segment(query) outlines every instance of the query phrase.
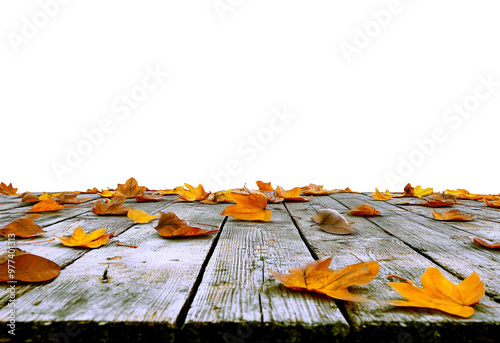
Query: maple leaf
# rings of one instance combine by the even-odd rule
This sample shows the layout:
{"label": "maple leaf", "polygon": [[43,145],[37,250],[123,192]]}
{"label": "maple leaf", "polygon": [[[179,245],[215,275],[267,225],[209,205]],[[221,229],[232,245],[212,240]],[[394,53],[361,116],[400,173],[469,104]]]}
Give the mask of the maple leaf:
{"label": "maple leaf", "polygon": [[428,267],[426,271],[421,278],[422,288],[414,286],[412,282],[408,280],[405,282],[392,282],[387,283],[408,301],[398,300],[387,301],[393,306],[416,307],[435,309],[451,314],[466,318],[474,315],[474,309],[469,306],[478,303],[485,293],[484,285],[475,271],[458,285],[456,285],[444,277],[440,271],[434,267]]}
{"label": "maple leaf", "polygon": [[333,298],[349,301],[360,302],[368,302],[373,300],[350,293],[348,289],[349,286],[361,286],[369,284],[376,277],[379,272],[379,264],[374,261],[364,262],[352,265],[333,271],[328,268],[333,257],[330,257],[318,260],[290,270],[290,274],[284,274],[270,270],[269,273],[282,283],[285,287],[301,291],[306,290],[324,294]]}
{"label": "maple leaf", "polygon": [[13,188],[12,183],[11,183],[7,186],[5,183],[1,182],[0,185],[0,194],[10,195],[8,196],[16,195],[17,189],[18,188]]}
{"label": "maple leaf", "polygon": [[472,194],[468,191],[464,189],[458,189],[456,190],[445,190],[444,193],[446,194],[450,194],[454,195],[457,199],[464,199],[468,198],[465,196]]}
{"label": "maple leaf", "polygon": [[266,183],[261,181],[256,181],[257,187],[258,185],[259,190],[264,191],[274,191],[273,187],[271,186],[271,182]]}
{"label": "maple leaf", "polygon": [[127,180],[125,184],[118,184],[116,191],[128,197],[126,198],[139,196],[144,194],[147,188],[143,186],[139,187],[137,181],[132,177]]}
{"label": "maple leaf", "polygon": [[490,207],[500,208],[500,200],[496,201],[491,201],[493,202],[488,201],[485,197],[483,200],[486,205]]}
{"label": "maple leaf", "polygon": [[475,219],[476,215],[466,214],[468,213],[463,213],[458,210],[450,210],[440,213],[434,210],[433,211],[433,215],[435,219],[443,221],[471,221]]}
{"label": "maple leaf", "polygon": [[127,216],[129,218],[135,223],[147,223],[159,217],[157,216],[148,214],[148,213],[142,210],[133,208],[128,211]]}
{"label": "maple leaf", "polygon": [[72,247],[73,246],[92,248],[98,248],[103,245],[108,243],[111,235],[106,233],[106,228],[101,228],[93,231],[87,234],[84,231],[81,226],[78,226],[71,235],[70,237],[58,237],[61,241],[63,245]]}
{"label": "maple leaf", "polygon": [[155,228],[162,237],[170,238],[174,237],[178,237],[206,235],[213,233],[218,232],[218,230],[206,230],[201,228],[190,226],[186,220],[180,218],[173,212],[163,213],[165,212],[160,212],[160,218],[158,224]]}
{"label": "maple leaf", "polygon": [[161,201],[165,200],[163,199],[161,194],[151,193],[153,194],[145,194],[141,196],[136,196],[135,198],[137,202],[154,202]]}
{"label": "maple leaf", "polygon": [[391,195],[385,195],[381,193],[380,192],[376,187],[375,192],[375,193],[370,196],[374,198],[374,199],[384,201],[390,200],[393,196]]}
{"label": "maple leaf", "polygon": [[64,208],[64,206],[59,204],[54,200],[52,199],[47,199],[49,200],[44,200],[34,205],[29,211],[30,212],[49,212],[58,210]]}
{"label": "maple leaf", "polygon": [[79,193],[75,193],[61,192],[61,193],[51,199],[61,204],[76,204],[80,203],[89,199],[90,198],[85,198],[77,199],[77,197]]}
{"label": "maple leaf", "polygon": [[311,220],[318,224],[322,230],[330,233],[343,235],[352,233],[357,230],[350,226],[350,222],[341,215],[338,211],[331,209],[320,209],[315,216],[311,217]]}
{"label": "maple leaf", "polygon": [[367,203],[362,203],[364,204],[359,204],[354,208],[347,212],[345,212],[354,215],[361,216],[365,216],[380,215],[380,211],[376,210],[373,206]]}
{"label": "maple leaf", "polygon": [[[17,248],[12,248],[16,252],[12,253],[10,250],[0,255],[0,282],[12,280],[27,282],[39,282],[46,281],[56,278],[60,273],[60,267],[55,263],[40,256],[31,254]],[[12,266],[15,266],[15,273],[12,273]]]}
{"label": "maple leaf", "polygon": [[121,196],[110,198],[112,199],[106,199],[106,202],[99,200],[95,202],[92,208],[92,212],[99,215],[127,215],[129,210],[133,209],[133,207],[123,206],[126,199],[125,195],[119,195]]}
{"label": "maple leaf", "polygon": [[33,221],[42,215],[36,214],[31,214],[21,218],[17,219],[12,222],[8,224],[0,230],[0,234],[6,237],[13,234],[17,237],[25,238],[34,237],[46,232],[37,224]]}
{"label": "maple leaf", "polygon": [[486,240],[482,239],[478,237],[471,237],[470,239],[477,245],[491,249],[500,249],[500,242],[490,242]]}
{"label": "maple leaf", "polygon": [[177,192],[177,193],[181,199],[188,201],[204,200],[210,193],[205,192],[205,191],[202,185],[200,183],[196,188],[192,186],[189,184],[185,183],[185,185],[188,189],[187,191],[183,188]]}
{"label": "maple leaf", "polygon": [[271,211],[266,210],[267,204],[267,200],[266,196],[260,193],[252,193],[247,196],[243,194],[229,192],[226,196],[230,200],[236,202],[236,205],[231,205],[225,208],[221,214],[222,215],[232,216],[234,219],[241,220],[250,220],[269,221],[271,218]]}
{"label": "maple leaf", "polygon": [[333,193],[333,190],[327,190],[323,189],[323,185],[309,184],[308,186],[302,187],[301,186],[302,194],[307,195],[327,195]]}
{"label": "maple leaf", "polygon": [[81,193],[88,194],[92,194],[101,192],[98,190],[100,189],[98,189],[95,187],[91,189],[88,189],[84,192]]}
{"label": "maple leaf", "polygon": [[306,201],[310,200],[300,196],[300,194],[302,191],[300,187],[296,187],[288,191],[284,190],[281,186],[277,186],[275,194],[278,197],[284,198],[285,200],[292,201]]}

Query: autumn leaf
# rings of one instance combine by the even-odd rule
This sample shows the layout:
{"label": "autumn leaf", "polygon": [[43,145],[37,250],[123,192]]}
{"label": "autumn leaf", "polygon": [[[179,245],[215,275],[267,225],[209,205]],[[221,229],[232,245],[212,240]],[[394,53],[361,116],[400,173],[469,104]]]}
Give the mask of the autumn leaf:
{"label": "autumn leaf", "polygon": [[64,208],[64,206],[59,204],[54,200],[52,199],[47,199],[49,200],[44,200],[34,205],[29,211],[30,212],[49,212],[58,210]]}
{"label": "autumn leaf", "polygon": [[394,300],[387,302],[394,306],[415,307],[435,309],[458,316],[468,318],[474,314],[474,310],[470,305],[476,304],[485,294],[484,284],[479,278],[475,271],[458,285],[456,285],[444,277],[440,271],[434,267],[428,267],[426,271],[421,278],[422,288],[414,286],[411,281],[403,282],[392,282],[387,283],[408,301]]}
{"label": "autumn leaf", "polygon": [[450,210],[440,213],[434,210],[433,211],[433,215],[435,219],[443,221],[471,221],[475,219],[476,215],[466,214],[468,213],[463,213],[458,210]]}
{"label": "autumn leaf", "polygon": [[132,177],[127,180],[125,184],[118,184],[116,191],[122,194],[128,198],[130,197],[134,197],[139,196],[144,194],[147,188],[143,186],[139,187],[137,181]]}
{"label": "autumn leaf", "polygon": [[210,193],[205,192],[205,191],[202,185],[200,183],[196,188],[192,186],[189,184],[185,183],[185,185],[188,189],[187,191],[183,188],[177,192],[177,193],[181,199],[188,201],[204,200]]}
{"label": "autumn leaf", "polygon": [[299,195],[302,191],[300,187],[296,187],[288,191],[284,190],[281,186],[277,186],[275,194],[278,197],[284,198],[285,200],[292,201],[307,201],[310,200],[303,197]]}
{"label": "autumn leaf", "polygon": [[110,233],[106,233],[106,228],[104,227],[100,229],[95,230],[86,234],[80,225],[73,232],[70,237],[58,237],[61,241],[61,243],[68,247],[77,247],[94,248],[98,248],[103,245],[109,242]]}
{"label": "autumn leaf", "polygon": [[218,232],[218,230],[206,230],[201,228],[190,226],[186,220],[180,218],[173,212],[163,213],[165,212],[160,212],[160,218],[158,224],[155,228],[162,237],[170,238],[174,237],[178,237],[206,235],[213,233]]}
{"label": "autumn leaf", "polygon": [[342,216],[338,211],[331,209],[320,209],[315,216],[312,217],[311,220],[318,224],[322,230],[330,233],[343,235],[346,234],[350,234],[356,231],[353,227],[350,226],[349,221]]}
{"label": "autumn leaf", "polygon": [[267,199],[265,195],[258,193],[252,193],[247,196],[242,194],[234,193],[229,193],[226,195],[228,199],[236,202],[236,205],[231,205],[225,208],[221,214],[222,215],[232,216],[234,219],[241,220],[250,220],[269,221],[271,218],[271,211],[266,210],[267,204]]}
{"label": "autumn leaf", "polygon": [[259,190],[264,191],[274,191],[273,187],[271,186],[271,182],[266,183],[261,181],[256,181],[257,187],[258,185]]}
{"label": "autumn leaf", "polygon": [[202,203],[209,204],[217,204],[229,201],[226,195],[227,192],[228,194],[228,191],[217,191],[219,192],[211,193],[209,194],[207,198],[201,201]]}
{"label": "autumn leaf", "polygon": [[441,207],[450,206],[456,203],[456,199],[454,195],[449,194],[445,194],[437,193],[436,194],[432,194],[430,195],[426,198],[426,202],[405,202],[395,203],[395,205],[415,205],[420,206],[437,207]]}
{"label": "autumn leaf", "polygon": [[[12,280],[27,282],[41,282],[53,279],[60,274],[60,267],[55,263],[49,260],[39,256],[31,254],[17,248],[13,248],[16,252],[6,252],[0,255],[0,282]],[[10,274],[8,270],[12,270],[12,266],[15,266],[15,272]]]}
{"label": "autumn leaf", "polygon": [[79,192],[75,193],[61,192],[60,194],[52,198],[55,201],[61,204],[76,204],[80,203],[89,199],[90,198],[83,198],[77,199]]}
{"label": "autumn leaf", "polygon": [[359,204],[354,208],[349,211],[345,212],[352,215],[361,216],[365,216],[380,215],[380,211],[376,210],[373,206],[367,203],[362,203],[364,204]]}
{"label": "autumn leaf", "polygon": [[42,200],[40,201],[51,199],[58,196],[59,195],[61,194],[59,193],[53,193],[49,194],[45,192],[43,193],[39,196],[39,200]]}
{"label": "autumn leaf", "polygon": [[491,249],[500,249],[500,242],[490,242],[486,240],[482,239],[478,237],[471,237],[470,239],[477,245]]}
{"label": "autumn leaf", "polygon": [[122,196],[123,194],[117,191],[111,190],[102,190],[104,191],[100,192],[100,195],[103,197],[109,198]]}
{"label": "autumn leaf", "polygon": [[33,194],[28,192],[23,197],[21,201],[24,202],[39,202],[41,201],[38,196],[34,195]]}
{"label": "autumn leaf", "polygon": [[145,194],[141,196],[136,196],[135,198],[137,202],[154,202],[161,201],[165,200],[163,199],[161,194],[151,193],[153,194]]}
{"label": "autumn leaf", "polygon": [[120,196],[111,198],[112,199],[106,199],[106,202],[99,200],[95,202],[92,208],[92,212],[99,215],[127,215],[129,210],[133,209],[133,207],[123,206],[126,199],[127,198],[123,195]]}
{"label": "autumn leaf", "polygon": [[1,182],[0,185],[0,194],[10,195],[8,196],[16,195],[17,189],[18,188],[13,188],[12,183],[11,183],[7,186],[5,183]]}
{"label": "autumn leaf", "polygon": [[375,192],[375,193],[370,196],[374,198],[374,199],[384,201],[390,200],[393,196],[383,195],[385,194],[380,193],[380,192],[376,187]]}
{"label": "autumn leaf", "polygon": [[32,214],[26,216],[22,218],[17,219],[12,222],[8,224],[0,230],[0,234],[6,237],[13,234],[17,237],[25,238],[34,237],[46,232],[37,224],[33,221],[42,215],[36,214]]}
{"label": "autumn leaf", "polygon": [[416,186],[414,189],[414,196],[421,198],[421,197],[429,195],[433,193],[433,188],[426,188],[424,189],[420,186]]}
{"label": "autumn leaf", "polygon": [[184,187],[182,186],[178,186],[177,188],[171,189],[159,190],[159,193],[163,195],[177,195],[179,192],[184,190]]}
{"label": "autumn leaf", "polygon": [[84,192],[81,193],[88,194],[93,194],[101,192],[98,190],[100,189],[98,189],[95,187],[91,189],[88,189]]}
{"label": "autumn leaf", "polygon": [[491,201],[488,201],[485,197],[483,200],[487,206],[491,207],[500,208],[500,200],[489,202]]}
{"label": "autumn leaf", "polygon": [[127,216],[129,218],[135,223],[147,223],[159,217],[157,216],[148,214],[148,213],[142,210],[133,208],[128,211]]}
{"label": "autumn leaf", "polygon": [[333,193],[333,190],[329,190],[323,189],[323,185],[309,184],[308,186],[302,187],[301,186],[302,194],[307,195],[327,195]]}
{"label": "autumn leaf", "polygon": [[349,286],[361,286],[369,284],[376,277],[379,272],[379,264],[374,261],[364,262],[352,265],[333,271],[328,268],[333,257],[329,257],[309,263],[297,268],[291,269],[289,274],[284,274],[270,270],[269,273],[282,283],[285,287],[301,291],[311,291],[327,295],[333,298],[349,301],[360,302],[369,302],[373,300],[350,293],[348,289]]}
{"label": "autumn leaf", "polygon": [[353,191],[348,187],[344,188],[346,189],[334,189],[330,192],[333,193],[357,193]]}

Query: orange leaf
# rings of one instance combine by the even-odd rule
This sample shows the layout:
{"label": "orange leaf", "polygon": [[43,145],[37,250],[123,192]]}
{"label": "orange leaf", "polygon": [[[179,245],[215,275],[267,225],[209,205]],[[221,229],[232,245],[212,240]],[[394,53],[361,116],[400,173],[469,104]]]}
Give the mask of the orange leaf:
{"label": "orange leaf", "polygon": [[433,215],[435,219],[445,221],[471,221],[475,219],[476,215],[466,214],[468,213],[463,213],[458,210],[450,210],[440,213],[434,210],[433,211]]}
{"label": "orange leaf", "polygon": [[375,194],[373,194],[370,196],[377,200],[385,201],[389,200],[394,196],[388,196],[381,193],[380,193],[378,189],[376,187],[375,192],[376,190]]}
{"label": "orange leaf", "polygon": [[47,199],[40,202],[34,205],[29,212],[46,212],[55,211],[64,208],[64,206],[57,203],[55,200],[51,199]]}
{"label": "orange leaf", "polygon": [[267,199],[265,195],[258,193],[253,193],[247,196],[242,194],[234,193],[229,193],[226,195],[229,200],[235,201],[237,205],[231,205],[225,208],[221,214],[222,215],[232,216],[234,219],[241,220],[250,220],[269,221],[271,218],[271,211],[266,210],[267,204]]}
{"label": "orange leaf", "polygon": [[160,201],[164,200],[161,194],[157,194],[153,193],[154,194],[145,194],[141,196],[136,196],[135,198],[137,202],[153,202]]}
{"label": "orange leaf", "polygon": [[[16,248],[12,248],[16,251],[14,253],[6,252],[0,256],[0,282],[12,280],[27,282],[39,282],[51,280],[58,276],[60,272],[60,267],[55,263],[49,260],[39,256],[31,254]],[[9,270],[12,270],[12,266],[15,266],[15,273],[9,273]],[[10,259],[12,262],[8,263]]]}
{"label": "orange leaf", "polygon": [[124,206],[123,205],[126,199],[124,195],[118,197],[114,197],[110,199],[106,199],[106,202],[99,200],[94,204],[92,208],[92,212],[99,215],[127,215],[128,211],[134,207]]}
{"label": "orange leaf", "polygon": [[183,189],[183,188],[177,192],[177,193],[181,199],[188,201],[204,200],[210,193],[205,192],[205,191],[202,185],[200,184],[195,188],[189,184],[185,183],[185,186],[189,189],[187,190]]}
{"label": "orange leaf", "polygon": [[309,263],[300,267],[296,268],[290,270],[290,274],[284,274],[269,270],[270,274],[280,281],[285,287],[301,291],[311,291],[327,295],[333,298],[349,301],[360,302],[368,302],[372,300],[350,293],[348,289],[349,286],[361,286],[369,284],[376,277],[379,272],[379,264],[374,261],[364,262],[352,265],[333,271],[328,268],[333,257],[329,257]]}
{"label": "orange leaf", "polygon": [[387,302],[395,306],[428,308],[435,309],[458,316],[467,318],[474,314],[474,309],[469,306],[478,303],[485,293],[484,285],[475,272],[474,272],[457,286],[444,277],[440,271],[434,267],[428,267],[426,271],[421,277],[421,281],[423,288],[416,287],[409,280],[409,283],[401,282],[393,282],[387,283],[408,301],[394,300]]}
{"label": "orange leaf", "polygon": [[25,238],[34,237],[46,232],[41,228],[38,224],[34,223],[34,218],[35,219],[42,215],[35,214],[31,215],[23,217],[25,218],[20,218],[8,224],[0,230],[0,234],[4,235],[6,237],[13,234],[17,237]]}
{"label": "orange leaf", "polygon": [[179,192],[184,190],[184,188],[183,186],[179,186],[173,189],[169,189],[161,190],[158,192],[163,195],[171,195],[178,194]]}
{"label": "orange leaf", "polygon": [[342,216],[338,211],[331,209],[320,209],[315,216],[312,217],[311,220],[318,224],[323,230],[330,233],[343,235],[352,233],[356,231],[354,228],[349,225],[349,221]]}
{"label": "orange leaf", "polygon": [[477,245],[492,249],[500,249],[500,242],[495,242],[495,243],[487,241],[478,237],[471,237],[472,241]]}
{"label": "orange leaf", "polygon": [[326,195],[330,194],[334,192],[334,190],[325,190],[322,185],[310,184],[308,186],[302,187],[301,186],[302,194],[307,195]]}
{"label": "orange leaf", "polygon": [[296,187],[288,191],[284,190],[281,186],[277,186],[275,194],[277,196],[289,201],[306,201],[310,200],[300,196],[301,191],[302,191],[300,187]]}
{"label": "orange leaf", "polygon": [[127,180],[125,184],[118,184],[116,191],[126,196],[127,198],[132,197],[143,195],[147,188],[143,186],[139,187],[137,181],[132,177]]}
{"label": "orange leaf", "polygon": [[175,237],[186,236],[192,236],[207,235],[213,233],[218,232],[218,230],[206,230],[201,228],[189,226],[188,222],[184,219],[180,219],[174,212],[170,212],[166,213],[160,212],[160,218],[158,224],[155,228],[161,236],[169,238]]}
{"label": "orange leaf", "polygon": [[17,188],[13,188],[12,183],[11,183],[7,186],[4,182],[0,183],[0,193],[3,194],[11,196],[11,195],[15,195],[17,191]]}
{"label": "orange leaf", "polygon": [[98,248],[103,245],[108,243],[111,235],[106,233],[106,228],[97,229],[87,234],[85,232],[79,225],[74,231],[70,237],[58,237],[61,241],[63,245],[72,247],[74,246],[81,247],[94,248]]}
{"label": "orange leaf", "polygon": [[60,194],[55,197],[51,198],[61,204],[77,204],[82,202],[86,200],[88,200],[88,198],[83,198],[77,199],[77,197],[79,193],[75,193],[61,192]]}
{"label": "orange leaf", "polygon": [[367,203],[362,203],[364,204],[359,204],[354,208],[347,212],[345,212],[354,215],[361,216],[365,216],[380,215],[380,211],[376,210],[373,206]]}
{"label": "orange leaf", "polygon": [[202,203],[209,204],[217,204],[229,201],[226,195],[226,193],[229,191],[217,191],[219,192],[211,193],[209,194],[207,198],[201,201]]}
{"label": "orange leaf", "polygon": [[487,206],[492,207],[500,208],[500,200],[491,202],[489,201],[485,198],[483,200]]}
{"label": "orange leaf", "polygon": [[33,194],[28,192],[28,193],[25,194],[22,199],[22,202],[39,202],[41,201],[38,196],[34,195]]}
{"label": "orange leaf", "polygon": [[88,189],[84,192],[81,193],[88,194],[92,194],[101,192],[98,190],[100,189],[98,189],[95,187],[91,189]]}
{"label": "orange leaf", "polygon": [[266,191],[274,191],[274,190],[271,185],[271,182],[266,183],[261,181],[256,181],[257,187],[258,185],[259,190]]}

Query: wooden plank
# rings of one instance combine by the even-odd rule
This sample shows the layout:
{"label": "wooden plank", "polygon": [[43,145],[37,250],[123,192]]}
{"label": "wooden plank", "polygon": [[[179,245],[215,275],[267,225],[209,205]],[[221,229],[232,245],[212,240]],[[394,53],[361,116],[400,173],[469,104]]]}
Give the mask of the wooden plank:
{"label": "wooden plank", "polygon": [[[330,197],[314,197],[305,211],[303,203],[285,203],[290,212],[301,217],[293,219],[307,243],[319,258],[334,256],[330,269],[337,269],[352,264],[372,260],[379,262],[381,268],[379,276],[370,285],[364,286],[359,294],[382,301],[402,298],[386,284],[388,282],[387,275],[394,274],[413,280],[419,285],[421,275],[429,265],[438,266],[425,257],[409,247],[398,239],[391,236],[369,220],[363,217],[346,215],[347,219],[356,222],[352,225],[359,231],[351,235],[335,235],[324,232],[319,228],[310,226],[312,222],[309,218],[313,216],[318,208],[331,208],[343,213],[349,209]],[[484,336],[497,337],[500,332],[500,309],[487,308],[476,306],[477,313],[470,319],[463,319],[437,311],[408,309],[393,309],[389,306],[377,303],[360,303],[344,302],[351,329],[348,340],[354,342],[382,341],[397,342],[403,338],[407,341],[431,341],[438,337],[444,342],[456,342],[475,341],[478,336]],[[457,284],[459,279],[440,268],[444,275]],[[484,298],[481,302],[489,305],[497,305],[492,300]]]}
{"label": "wooden plank", "polygon": [[464,244],[453,238],[460,235],[461,231],[445,223],[420,216],[409,211],[401,212],[397,206],[383,201],[377,201],[368,196],[361,194],[333,194],[332,197],[347,207],[352,208],[361,203],[370,203],[382,212],[382,216],[375,216],[368,219],[380,227],[389,234],[399,239],[421,254],[433,260],[434,262],[458,277],[463,279],[476,271],[485,285],[487,294],[494,299],[500,299],[500,285],[498,281],[498,271],[500,267],[500,260],[496,254],[491,254],[477,249],[468,244]]}
{"label": "wooden plank", "polygon": [[[301,341],[323,341],[326,337],[333,342],[343,340],[348,330],[348,325],[332,298],[309,292],[295,292],[287,289],[269,275],[268,269],[284,272],[314,260],[311,255],[286,211],[273,212],[271,222],[247,222],[228,219],[221,234],[219,241],[205,271],[197,293],[189,309],[183,329],[183,339],[202,341],[269,341],[278,342]],[[273,206],[284,209],[282,204]]]}
{"label": "wooden plank", "polygon": [[[17,315],[16,319],[20,335],[27,335],[35,340],[45,340],[61,331],[69,323],[73,323],[81,331],[77,336],[71,338],[71,342],[91,342],[103,340],[107,342],[134,341],[173,341],[177,322],[182,316],[183,310],[188,302],[205,260],[217,236],[213,235],[192,238],[170,239],[163,238],[152,228],[153,223],[135,225],[117,237],[124,243],[137,244],[138,248],[119,247],[113,244],[89,251],[62,271],[60,276],[47,285],[37,287],[16,299]],[[206,205],[198,203],[176,203],[168,207],[168,211],[173,211],[183,218],[189,219],[193,224],[199,221],[220,226],[224,218],[219,214],[225,205]],[[0,311],[0,317],[5,318],[6,308]]]}

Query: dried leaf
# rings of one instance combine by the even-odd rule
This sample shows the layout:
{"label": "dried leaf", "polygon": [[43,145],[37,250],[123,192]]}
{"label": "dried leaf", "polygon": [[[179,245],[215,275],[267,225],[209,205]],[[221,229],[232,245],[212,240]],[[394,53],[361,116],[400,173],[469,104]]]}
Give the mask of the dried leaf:
{"label": "dried leaf", "polygon": [[394,300],[387,302],[395,306],[428,308],[435,309],[458,316],[467,318],[474,314],[474,309],[469,306],[478,303],[485,293],[484,285],[475,272],[474,272],[457,286],[443,276],[441,272],[435,267],[428,267],[426,271],[421,277],[421,281],[423,288],[416,287],[411,282],[393,282],[387,283],[408,301]]}
{"label": "dried leaf", "polygon": [[177,195],[179,192],[184,190],[184,188],[183,186],[179,186],[173,189],[169,189],[161,190],[158,192],[163,195]]}
{"label": "dried leaf", "polygon": [[13,188],[12,183],[11,183],[7,186],[5,183],[1,182],[0,185],[0,194],[10,195],[8,196],[16,195],[17,189],[18,188]]}
{"label": "dried leaf", "polygon": [[333,190],[329,190],[323,189],[323,185],[318,185],[310,183],[308,186],[302,187],[301,186],[302,194],[307,195],[326,195],[330,194],[334,192]]}
{"label": "dried leaf", "polygon": [[353,227],[350,226],[348,221],[337,211],[332,209],[320,209],[315,216],[312,217],[311,220],[318,224],[323,230],[330,233],[343,235],[346,234],[350,234],[356,231]]}
{"label": "dried leaf", "polygon": [[429,195],[433,193],[433,188],[426,188],[424,189],[420,186],[416,186],[414,189],[414,196],[421,198],[421,197]]}
{"label": "dried leaf", "polygon": [[493,202],[488,201],[485,197],[483,200],[487,206],[491,207],[500,208],[500,200],[496,201],[491,201]]}
{"label": "dried leaf", "polygon": [[450,210],[440,213],[434,210],[433,211],[433,215],[435,219],[443,221],[471,221],[475,219],[476,215],[473,215],[461,212],[458,210]]}
{"label": "dried leaf", "polygon": [[359,204],[354,208],[347,212],[345,213],[348,213],[352,215],[363,216],[367,216],[380,215],[380,211],[376,210],[373,206],[367,203],[362,203],[364,204]]}
{"label": "dried leaf", "polygon": [[118,184],[116,191],[122,194],[128,198],[130,197],[134,197],[139,196],[144,194],[147,188],[143,186],[139,187],[137,181],[132,177],[127,180],[125,184]]}
{"label": "dried leaf", "polygon": [[164,200],[161,194],[151,193],[153,194],[145,194],[141,196],[136,196],[135,198],[137,202],[153,202],[162,201]]}
{"label": "dried leaf", "polygon": [[360,302],[368,302],[372,300],[350,293],[348,289],[349,286],[361,286],[369,284],[376,277],[379,272],[379,265],[376,261],[363,262],[332,271],[328,268],[333,257],[329,257],[309,263],[300,267],[296,268],[290,270],[290,274],[284,274],[269,270],[270,274],[280,281],[285,287],[302,291],[311,291],[327,295],[333,298],[349,301]]}
{"label": "dried leaf", "polygon": [[22,218],[17,219],[12,222],[8,224],[0,230],[0,234],[6,237],[13,234],[17,237],[25,238],[34,237],[46,232],[39,225],[33,222],[41,215],[36,214],[32,214],[26,216]]}
{"label": "dried leaf", "polygon": [[385,194],[380,193],[378,189],[376,187],[375,192],[375,193],[370,196],[374,198],[374,199],[384,201],[390,200],[393,196],[383,195]]}
{"label": "dried leaf", "polygon": [[127,217],[131,219],[134,223],[147,223],[159,217],[157,216],[148,214],[148,213],[142,210],[133,208],[128,211]]}
{"label": "dried leaf", "polygon": [[76,199],[79,194],[79,192],[75,193],[61,192],[60,194],[52,198],[55,201],[61,204],[76,204],[80,203],[89,199],[90,198],[84,198]]}
{"label": "dried leaf", "polygon": [[98,189],[95,187],[91,189],[88,189],[84,192],[81,193],[88,194],[93,194],[101,192],[98,190],[100,189]]}
{"label": "dried leaf", "polygon": [[266,183],[261,181],[256,181],[257,187],[258,185],[259,190],[264,191],[274,191],[273,187],[271,186],[271,182]]}
{"label": "dried leaf", "polygon": [[111,190],[104,190],[99,194],[103,197],[109,198],[122,196],[123,194],[117,191]]}
{"label": "dried leaf", "polygon": [[155,228],[161,236],[168,238],[177,237],[193,236],[206,235],[213,233],[218,232],[218,230],[206,230],[201,228],[189,226],[188,222],[184,219],[180,219],[174,212],[170,212],[166,213],[160,212],[160,218],[158,224]]}
{"label": "dried leaf", "polygon": [[232,216],[234,219],[241,220],[250,220],[269,221],[271,218],[271,211],[266,210],[267,204],[267,199],[265,195],[258,193],[253,193],[247,196],[245,195],[231,192],[226,195],[228,199],[236,202],[236,205],[231,205],[225,208],[221,214],[222,215]]}
{"label": "dried leaf", "polygon": [[209,194],[207,198],[201,201],[202,203],[209,204],[217,204],[229,201],[226,195],[227,192],[228,194],[228,191],[217,191],[219,192],[211,193]]}
{"label": "dried leaf", "polygon": [[491,249],[500,249],[500,242],[490,242],[486,240],[482,239],[478,237],[471,237],[471,240],[477,245]]}
{"label": "dried leaf", "polygon": [[302,191],[300,187],[296,187],[288,191],[284,190],[281,186],[277,186],[275,194],[278,197],[284,198],[285,200],[292,201],[307,201],[310,200],[305,198],[301,196],[300,197],[301,190]]}
{"label": "dried leaf", "polygon": [[28,193],[25,194],[22,199],[22,202],[39,202],[41,201],[38,196],[34,195],[33,194],[28,192]]}
{"label": "dried leaf", "polygon": [[47,199],[49,200],[44,200],[34,205],[29,211],[30,212],[46,212],[55,211],[64,208],[64,206],[57,203],[56,201],[52,199]]}
{"label": "dried leaf", "polygon": [[205,191],[202,185],[200,184],[195,188],[189,184],[185,183],[185,186],[189,189],[187,190],[183,189],[178,191],[177,194],[184,200],[189,201],[204,200],[210,193],[205,192]]}
{"label": "dried leaf", "polygon": [[[16,248],[12,248],[16,251],[13,253],[6,252],[0,256],[0,282],[12,280],[27,282],[41,282],[53,279],[59,275],[60,271],[60,267],[55,263],[40,256],[31,254]],[[15,266],[15,273],[8,273],[12,266]],[[9,260],[11,260],[10,265],[10,269],[9,266]]]}
{"label": "dried leaf", "polygon": [[70,237],[58,237],[61,241],[63,245],[72,247],[73,246],[92,248],[98,248],[103,245],[108,243],[111,235],[106,233],[106,228],[101,228],[93,231],[87,234],[85,232],[79,225],[74,231]]}
{"label": "dried leaf", "polygon": [[92,212],[99,215],[127,215],[129,210],[133,209],[133,207],[123,206],[126,199],[127,198],[123,195],[120,196],[111,198],[112,199],[106,199],[106,202],[99,200],[95,203],[92,208]]}

